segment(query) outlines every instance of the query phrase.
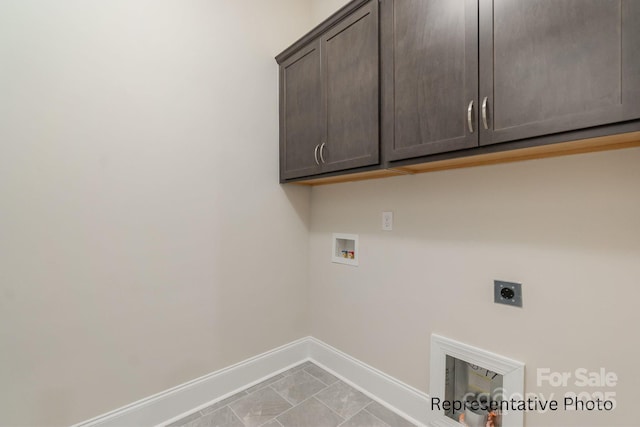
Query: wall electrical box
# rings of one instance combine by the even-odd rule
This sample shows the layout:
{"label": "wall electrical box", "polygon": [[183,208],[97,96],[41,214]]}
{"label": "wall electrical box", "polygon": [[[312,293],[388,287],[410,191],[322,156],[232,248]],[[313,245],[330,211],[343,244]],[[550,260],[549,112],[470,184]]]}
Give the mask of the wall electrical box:
{"label": "wall electrical box", "polygon": [[519,283],[494,280],[494,302],[500,304],[510,305],[518,307],[523,307],[522,298],[522,284]]}

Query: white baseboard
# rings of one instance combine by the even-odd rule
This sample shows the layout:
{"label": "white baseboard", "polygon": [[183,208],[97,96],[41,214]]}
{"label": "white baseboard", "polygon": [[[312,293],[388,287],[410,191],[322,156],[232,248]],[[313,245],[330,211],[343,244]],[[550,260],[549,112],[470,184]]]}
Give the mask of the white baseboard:
{"label": "white baseboard", "polygon": [[262,381],[271,376],[305,361],[310,360],[404,417],[420,426],[426,425],[431,418],[428,395],[399,381],[392,377],[312,337],[306,337],[191,381],[78,424],[71,427],[113,427],[163,425],[187,415]]}
{"label": "white baseboard", "polygon": [[267,378],[289,366],[293,366],[308,358],[308,338],[303,338],[298,340],[225,368],[146,398],[92,419],[77,424],[71,427],[128,427],[157,425],[174,418],[181,414],[185,415],[206,404],[223,398],[248,386]]}
{"label": "white baseboard", "polygon": [[432,418],[429,395],[410,386],[352,357],[313,337],[309,337],[309,359],[323,368],[332,373],[370,397],[419,426],[427,425]]}

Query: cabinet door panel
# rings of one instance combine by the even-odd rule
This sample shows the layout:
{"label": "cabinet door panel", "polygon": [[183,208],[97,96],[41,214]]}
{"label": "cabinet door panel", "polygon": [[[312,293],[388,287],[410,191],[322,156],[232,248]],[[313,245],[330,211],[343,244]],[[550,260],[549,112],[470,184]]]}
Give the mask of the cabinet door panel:
{"label": "cabinet door panel", "polygon": [[280,110],[280,131],[281,179],[287,179],[311,175],[319,172],[320,167],[317,163],[314,155],[316,147],[320,145],[324,134],[324,110],[322,104],[322,86],[320,44],[316,41],[293,56],[281,65],[280,72]]}
{"label": "cabinet door panel", "polygon": [[525,1],[497,0],[490,1],[482,0],[481,15],[480,97],[487,96],[492,107],[491,129],[481,134],[481,144],[490,144],[600,125],[639,117],[640,103],[637,97],[630,98],[629,93],[637,94],[640,84],[638,76],[639,57],[629,57],[624,42],[637,45],[640,41],[637,37],[638,2],[622,0],[529,0]]}
{"label": "cabinet door panel", "polygon": [[378,47],[378,32],[377,1],[372,1],[344,20],[322,37],[322,52],[325,87],[324,91],[327,118],[325,147],[322,151],[325,162],[323,171],[330,171],[376,164],[379,160]]}
{"label": "cabinet door panel", "polygon": [[[383,2],[381,13],[382,18],[383,118],[383,138],[388,160],[395,160],[435,153],[472,147],[478,145],[477,132],[477,2],[464,0],[390,0]],[[471,117],[473,133],[469,130],[467,108],[472,100],[474,104]]]}

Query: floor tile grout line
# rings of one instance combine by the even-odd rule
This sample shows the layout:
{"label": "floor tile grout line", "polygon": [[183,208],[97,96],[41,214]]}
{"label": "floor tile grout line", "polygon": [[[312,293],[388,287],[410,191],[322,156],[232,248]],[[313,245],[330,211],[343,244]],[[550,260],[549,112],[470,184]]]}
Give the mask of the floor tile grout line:
{"label": "floor tile grout line", "polygon": [[[268,386],[289,403],[294,406],[298,406],[297,405],[302,403],[307,400],[308,400],[309,397],[312,397],[329,387],[329,386],[324,383],[315,377],[311,374],[305,371],[306,374],[314,380],[319,382],[320,384],[324,386],[323,389],[322,389],[305,399],[296,404],[295,404],[288,399],[279,392],[272,386],[281,381],[277,381],[273,383],[268,385]],[[283,381],[286,377],[282,379]]]}
{"label": "floor tile grout line", "polygon": [[[334,413],[344,420],[346,421],[345,417],[339,415],[336,411],[331,408],[325,403],[316,396],[319,394],[340,382],[344,383],[346,385],[351,388],[353,388],[348,384],[338,379],[339,380],[310,396],[306,399],[300,402],[297,406],[312,398],[315,398],[321,403],[328,408]],[[367,403],[365,407],[369,405],[375,401],[365,395],[371,402]]]}
{"label": "floor tile grout line", "polygon": [[[269,423],[273,421],[275,421],[277,422],[276,416],[258,425],[257,427],[262,427]],[[246,427],[246,425],[244,426]]]}
{"label": "floor tile grout line", "polygon": [[342,426],[349,421],[362,412],[365,412],[381,422],[385,427],[391,427],[388,423],[366,410],[367,407],[374,403],[374,400],[366,405],[352,416],[347,419],[337,427],[341,427]]}
{"label": "floor tile grout line", "polygon": [[[278,373],[273,375],[259,383],[247,388],[248,389],[243,390],[247,396],[265,388],[269,386],[274,383],[278,382],[283,379],[296,373],[297,372],[305,369],[304,365],[311,362],[307,361],[293,367],[283,372]],[[255,389],[251,392],[247,392],[247,390],[269,381],[278,376],[282,377],[274,381],[270,382],[263,387]],[[291,371],[291,373],[285,376],[285,372],[288,372]]]}
{"label": "floor tile grout line", "polygon": [[[320,378],[316,376],[312,373],[308,371],[307,372],[307,368],[303,368],[304,371],[319,381],[327,386],[330,386],[339,380],[338,378],[334,376],[335,379],[337,380],[332,383],[327,383]],[[323,370],[325,372],[330,375],[332,375],[316,365],[313,366],[315,366],[319,369]]]}
{"label": "floor tile grout line", "polygon": [[317,381],[321,383],[320,384],[324,385],[324,388],[327,388],[331,386],[330,384],[327,384],[318,378],[316,377],[312,374],[306,371],[306,368],[304,371],[308,376]]}
{"label": "floor tile grout line", "polygon": [[[273,420],[277,421],[276,418],[286,412],[292,409],[296,406],[291,403],[282,396],[269,384],[260,390],[265,390],[263,389],[269,388],[285,401],[285,403],[289,404],[291,407],[280,413],[275,415],[271,418],[258,425],[257,427],[261,427],[261,426],[265,425]],[[238,417],[245,427],[247,427],[243,419],[238,416]],[[235,413],[231,407],[230,409]],[[250,395],[254,393],[249,394]]]}
{"label": "floor tile grout line", "polygon": [[[298,406],[303,404],[305,402],[313,398],[318,394],[327,389],[329,387],[326,387],[321,390],[303,400],[296,405],[292,405],[292,407],[284,411],[275,417],[275,418],[279,417],[292,410]],[[274,391],[279,395],[280,395],[275,389]],[[321,403],[322,403],[319,399],[315,399],[317,400]],[[288,402],[286,399],[284,400]],[[339,417],[342,418],[344,417]]]}
{"label": "floor tile grout line", "polygon": [[[286,378],[286,376],[281,373],[274,375],[255,385],[244,390],[247,396],[268,387],[272,384]],[[263,386],[264,387],[257,388],[250,392],[245,391],[263,384],[264,383],[268,383]],[[280,377],[274,380],[274,378],[278,377],[279,375]]]}
{"label": "floor tile grout line", "polygon": [[[230,404],[235,402],[249,395],[250,394],[245,392],[247,391],[242,390],[225,399],[222,399],[200,410],[201,415],[204,416],[209,414],[215,412],[225,406],[229,406]],[[217,404],[230,398],[237,395],[241,395],[236,398],[228,402],[224,405],[210,412],[205,413],[203,411],[216,405]]]}
{"label": "floor tile grout line", "polygon": [[[315,397],[319,394],[331,387],[334,384],[327,386],[321,390],[308,397],[308,398],[304,400],[307,400],[313,397]],[[320,402],[320,399],[316,399],[319,400]]]}
{"label": "floor tile grout line", "polygon": [[[344,384],[351,389],[352,389],[364,395],[369,401],[369,402],[364,405],[361,409],[356,412],[356,414],[374,402],[375,402],[373,399],[361,392],[345,382],[339,379],[335,382],[334,383],[327,387],[328,388],[332,387],[339,383],[343,383]],[[332,411],[335,413],[345,420],[345,421],[352,418],[355,414],[352,416],[347,418],[340,415],[335,411]],[[318,397],[317,401],[318,400],[330,409],[332,409],[320,399]],[[314,397],[318,394],[322,392],[323,391],[321,391],[315,394]]]}
{"label": "floor tile grout line", "polygon": [[400,418],[410,425],[414,427],[417,427],[411,422],[410,422],[405,418],[391,410],[385,407],[378,402],[374,400],[368,404],[363,409],[371,415],[383,422],[386,425],[392,427],[391,425],[379,417],[374,414],[370,411],[367,408],[375,403],[376,403],[381,406],[392,414]]}
{"label": "floor tile grout line", "polygon": [[[363,392],[340,378],[336,376],[337,380],[326,388],[331,387],[341,382],[353,389],[365,395],[370,401],[370,402],[365,405],[361,410],[365,409],[374,403],[376,403],[380,405],[387,410],[398,417],[402,419],[406,422],[415,427],[415,424],[411,423],[404,417],[392,410],[388,408],[379,401],[378,398],[373,398]],[[373,416],[381,420],[384,424],[389,425],[385,421],[374,415],[371,412],[367,411]],[[315,396],[321,392],[319,392],[312,396]],[[320,369],[324,370],[323,368],[319,367]],[[329,374],[334,375],[330,373],[330,371]],[[352,417],[348,418],[351,419]]]}
{"label": "floor tile grout line", "polygon": [[[319,394],[328,389],[332,387],[336,384],[342,381],[340,379],[332,384],[327,386],[323,389],[314,394],[304,401],[314,398],[330,410],[335,414],[342,419],[346,421],[346,418],[342,416],[339,414],[320,399],[316,397]],[[350,387],[349,385],[343,382],[345,384]],[[303,403],[302,401],[301,404]]]}
{"label": "floor tile grout line", "polygon": [[[268,387],[272,389],[275,393],[283,399],[293,407],[297,406],[298,405],[290,401],[284,396],[270,385]],[[302,403],[301,401],[300,403]]]}
{"label": "floor tile grout line", "polygon": [[327,387],[331,384],[327,384],[319,378],[310,373],[304,369],[304,372],[311,376],[318,381]]}
{"label": "floor tile grout line", "polygon": [[243,427],[247,427],[243,420],[233,409],[230,405],[227,405],[230,411],[233,413],[243,426]]}
{"label": "floor tile grout line", "polygon": [[346,421],[343,417],[336,413],[336,412],[321,401],[315,397],[317,393],[313,395],[304,400],[297,405],[294,406],[284,411],[275,418],[278,422],[277,418],[283,415],[297,407],[314,398],[317,401],[321,404],[326,407],[343,421],[339,424],[342,424],[342,422]]}
{"label": "floor tile grout line", "polygon": [[268,424],[274,421],[281,427],[283,427],[281,423],[278,421],[276,417],[275,417],[271,419],[256,427],[263,427]]}
{"label": "floor tile grout line", "polygon": [[[299,405],[295,405],[282,412],[276,416],[275,415],[274,419],[279,422],[280,421],[276,419],[297,407]],[[304,401],[300,403],[301,405]]]}
{"label": "floor tile grout line", "polygon": [[337,427],[341,427],[359,414],[363,412],[365,412],[381,422],[385,427],[391,427],[390,425],[383,420],[366,410],[366,407],[357,412],[352,416],[345,420],[344,422],[337,426]]}
{"label": "floor tile grout line", "polygon": [[[385,421],[380,418],[374,414],[365,409],[367,408],[366,407],[362,410],[373,416],[376,420],[377,419],[381,422],[386,426],[390,427],[390,425]],[[367,407],[369,406],[368,404]]]}
{"label": "floor tile grout line", "polygon": [[337,425],[339,425],[344,423],[345,421],[346,423],[347,418],[344,417],[339,414],[325,403],[319,399],[316,398],[316,400],[326,407],[335,414],[341,419],[343,420],[342,422]]}
{"label": "floor tile grout line", "polygon": [[[182,427],[195,420],[218,411],[218,410],[223,408],[224,406],[228,406],[232,403],[245,397],[251,393],[247,393],[246,390],[242,390],[224,399],[221,399],[199,410],[195,411],[176,421],[179,422],[189,417],[194,414],[199,414],[198,418],[188,421],[187,424],[182,424],[177,427]],[[204,413],[204,411],[209,408],[231,397],[236,395],[240,395],[235,399],[228,402],[224,405],[212,411]]]}
{"label": "floor tile grout line", "polygon": [[[266,385],[262,388],[254,391],[251,393],[247,393],[246,396],[252,395],[254,393],[260,390],[264,390],[265,388],[269,388],[273,391],[279,396],[287,403],[292,406],[289,408],[258,426],[259,427],[273,420],[275,420],[282,426],[278,419],[276,418],[286,413],[308,400],[316,394],[312,395],[300,402],[296,405],[289,401],[286,397],[281,394],[275,389],[272,386],[278,382],[279,382],[291,375],[283,375],[283,377]],[[291,373],[293,374],[304,370],[304,368],[301,368]],[[314,375],[304,372],[313,379],[315,379]],[[318,393],[327,388],[327,385],[322,390],[318,391]],[[322,384],[324,385],[324,382],[317,380]],[[240,417],[238,417],[243,423],[244,423]],[[303,366],[305,362],[299,366]],[[275,374],[271,379],[276,376]],[[276,375],[280,375],[283,373],[278,374]],[[264,381],[268,381],[268,379]]]}

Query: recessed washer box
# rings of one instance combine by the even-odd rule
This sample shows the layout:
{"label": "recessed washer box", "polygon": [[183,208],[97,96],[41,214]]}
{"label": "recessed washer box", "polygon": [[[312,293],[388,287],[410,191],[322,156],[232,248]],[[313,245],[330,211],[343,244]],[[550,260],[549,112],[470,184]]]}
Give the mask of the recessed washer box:
{"label": "recessed washer box", "polygon": [[359,253],[358,244],[358,235],[354,234],[333,233],[332,244],[332,262],[355,266],[359,266],[358,257]]}

